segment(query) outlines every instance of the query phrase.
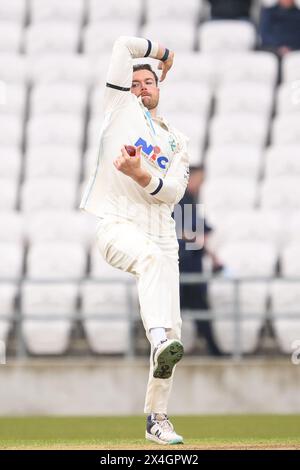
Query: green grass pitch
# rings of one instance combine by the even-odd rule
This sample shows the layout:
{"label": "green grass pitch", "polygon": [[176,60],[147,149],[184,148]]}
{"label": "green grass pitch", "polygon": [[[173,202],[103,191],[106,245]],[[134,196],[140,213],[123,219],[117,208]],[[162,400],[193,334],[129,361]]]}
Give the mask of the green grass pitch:
{"label": "green grass pitch", "polygon": [[[145,449],[166,448],[149,442],[144,439],[145,425],[145,416],[135,416],[129,417],[123,416],[120,417],[0,417],[0,449]],[[287,448],[300,449],[300,415],[211,415],[209,416],[176,416],[171,419],[178,433],[183,435],[185,440],[182,446],[172,446],[172,448],[189,449],[254,449]]]}

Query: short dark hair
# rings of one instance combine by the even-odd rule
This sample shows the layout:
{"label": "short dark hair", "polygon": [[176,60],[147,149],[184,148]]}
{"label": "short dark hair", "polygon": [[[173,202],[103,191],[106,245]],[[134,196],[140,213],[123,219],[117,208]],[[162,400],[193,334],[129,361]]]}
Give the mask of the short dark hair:
{"label": "short dark hair", "polygon": [[133,66],[133,72],[135,72],[141,70],[147,70],[151,72],[154,76],[156,84],[157,87],[158,83],[158,77],[154,70],[152,68],[150,64],[144,63],[146,64],[137,64]]}

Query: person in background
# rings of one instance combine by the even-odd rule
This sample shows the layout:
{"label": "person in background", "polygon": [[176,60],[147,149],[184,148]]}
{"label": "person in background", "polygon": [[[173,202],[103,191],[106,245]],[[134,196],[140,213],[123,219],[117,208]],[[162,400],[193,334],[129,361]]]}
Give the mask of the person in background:
{"label": "person in background", "polygon": [[275,52],[280,58],[291,51],[300,49],[300,10],[296,5],[295,0],[279,0],[273,7],[262,7],[259,26],[259,31],[261,39],[261,49]]}
{"label": "person in background", "polygon": [[[199,192],[204,179],[204,169],[202,165],[198,167],[190,167],[190,177],[185,195],[180,202],[182,219],[175,217],[177,222],[181,221],[182,233],[179,237],[179,268],[181,273],[203,273],[203,258],[205,254],[211,257],[212,264],[212,271],[216,273],[224,269],[215,253],[210,251],[207,246],[209,235],[213,230],[204,219],[200,220],[200,216],[197,212],[197,205],[199,201]],[[181,309],[200,310],[209,310],[209,306],[206,282],[200,282],[197,284],[180,284],[180,293]],[[220,355],[221,353],[214,340],[211,328],[211,322],[208,320],[195,320],[197,333],[205,338],[209,353],[215,355]],[[186,247],[189,242],[189,249]]]}
{"label": "person in background", "polygon": [[223,19],[228,20],[237,19],[250,20],[250,16],[252,4],[253,4],[253,0],[207,0],[211,8],[211,19]]}

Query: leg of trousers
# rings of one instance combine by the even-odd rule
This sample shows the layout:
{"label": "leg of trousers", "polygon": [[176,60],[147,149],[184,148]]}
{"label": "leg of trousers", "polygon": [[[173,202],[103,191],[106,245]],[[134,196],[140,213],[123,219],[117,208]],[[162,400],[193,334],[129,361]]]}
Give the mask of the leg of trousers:
{"label": "leg of trousers", "polygon": [[[116,220],[108,222],[104,220],[98,225],[97,236],[98,248],[106,261],[112,266],[135,275],[137,284],[142,319],[148,340],[151,344],[151,339],[149,329],[157,327],[164,327],[167,331],[167,338],[181,339],[181,325],[179,293],[178,245],[176,240],[163,238],[154,240],[144,233],[134,224]],[[151,345],[150,369],[144,409],[145,413],[167,413],[167,406],[173,380],[174,370],[171,379],[157,379],[153,377],[151,356],[153,348]]]}

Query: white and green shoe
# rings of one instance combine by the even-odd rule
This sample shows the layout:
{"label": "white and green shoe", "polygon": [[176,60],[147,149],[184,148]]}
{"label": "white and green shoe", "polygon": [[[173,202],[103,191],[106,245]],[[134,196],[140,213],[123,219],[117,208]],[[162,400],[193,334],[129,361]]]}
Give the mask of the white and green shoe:
{"label": "white and green shoe", "polygon": [[172,424],[169,420],[166,414],[153,413],[147,417],[146,439],[164,445],[168,445],[183,444],[183,437],[177,434],[176,433]]}
{"label": "white and green shoe", "polygon": [[167,379],[171,377],[174,367],[180,360],[183,356],[184,350],[182,343],[178,340],[171,340],[167,339],[163,341],[154,349],[152,358],[153,360],[153,377],[156,378]]}

